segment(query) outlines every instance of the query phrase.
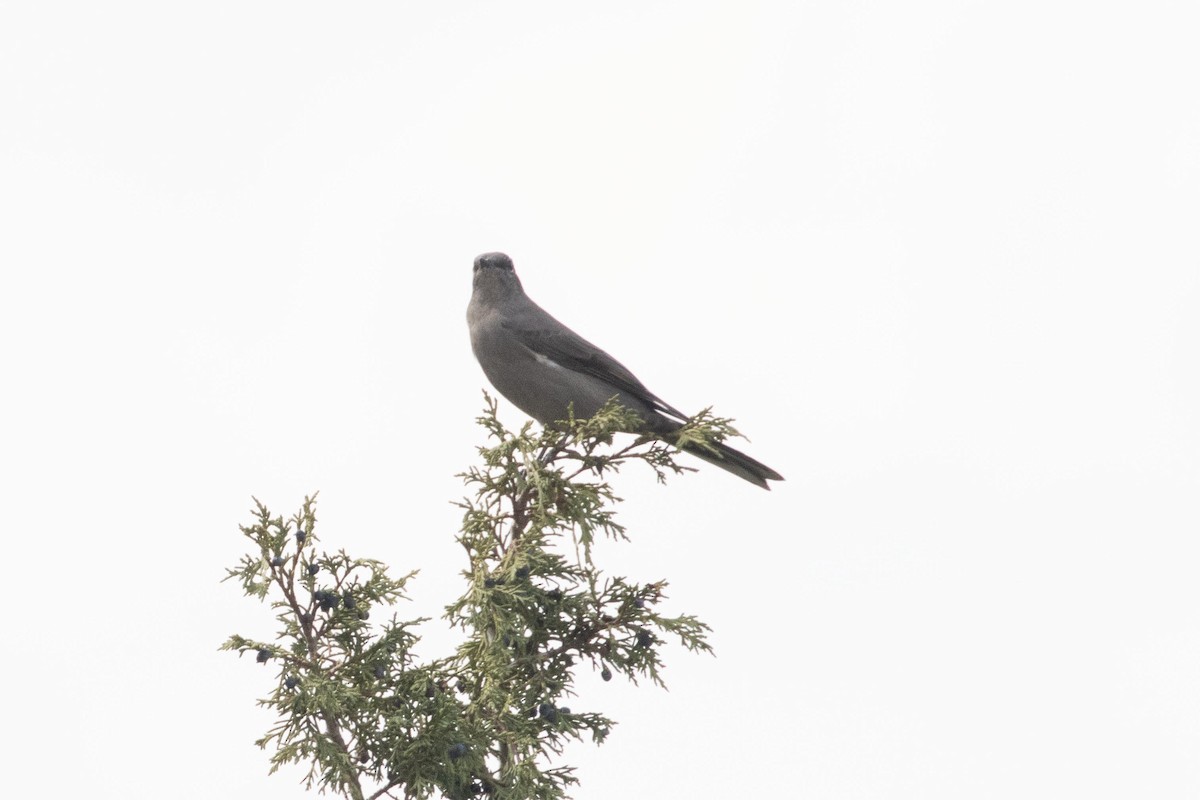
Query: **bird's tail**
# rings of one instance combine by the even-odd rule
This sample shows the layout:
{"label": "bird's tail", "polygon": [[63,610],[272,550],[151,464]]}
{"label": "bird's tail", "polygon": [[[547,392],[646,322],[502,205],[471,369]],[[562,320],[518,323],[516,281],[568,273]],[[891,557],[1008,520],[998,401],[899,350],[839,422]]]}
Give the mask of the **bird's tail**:
{"label": "bird's tail", "polygon": [[728,471],[762,488],[769,490],[768,480],[783,481],[783,477],[777,472],[747,455],[723,443],[713,442],[707,447],[697,443],[684,444],[681,449],[705,461]]}

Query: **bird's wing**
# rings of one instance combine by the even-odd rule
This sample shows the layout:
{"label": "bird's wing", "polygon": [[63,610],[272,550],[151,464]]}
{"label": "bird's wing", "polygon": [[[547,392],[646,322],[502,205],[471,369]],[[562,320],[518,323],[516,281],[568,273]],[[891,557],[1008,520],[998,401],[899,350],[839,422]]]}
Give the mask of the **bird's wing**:
{"label": "bird's wing", "polygon": [[599,379],[614,387],[614,393],[620,391],[637,398],[661,413],[675,417],[682,422],[688,417],[652,393],[625,367],[600,348],[590,343],[547,314],[537,327],[504,322],[503,326],[513,334],[522,344],[536,355],[546,358],[562,367]]}

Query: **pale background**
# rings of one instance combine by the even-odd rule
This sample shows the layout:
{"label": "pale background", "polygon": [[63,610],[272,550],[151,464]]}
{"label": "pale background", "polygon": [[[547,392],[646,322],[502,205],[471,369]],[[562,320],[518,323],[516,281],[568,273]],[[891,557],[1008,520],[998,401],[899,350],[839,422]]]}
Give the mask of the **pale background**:
{"label": "pale background", "polygon": [[[753,439],[745,449],[788,477],[769,495],[712,468],[660,488],[641,470],[619,478],[632,544],[604,548],[602,558],[638,580],[671,579],[670,611],[695,613],[713,625],[716,659],[668,651],[670,692],[587,679],[572,706],[608,712],[620,722],[607,746],[570,748],[582,785],[575,797],[1013,798],[1200,797],[1200,47],[1195,4],[1162,2],[180,4],[0,3],[0,302],[5,630],[4,794],[14,796],[297,798],[297,771],[267,778],[266,755],[251,745],[272,719],[254,706],[270,671],[215,650],[229,633],[270,636],[269,615],[218,579],[239,556],[252,493],[283,514],[317,488],[325,543],[423,572],[403,613],[436,615],[460,591],[455,472],[473,462],[483,378],[469,351],[464,316],[474,255],[507,250],[534,299],[632,368],[660,396],[690,412],[711,404]],[[451,639],[433,625],[421,654],[444,655]]]}

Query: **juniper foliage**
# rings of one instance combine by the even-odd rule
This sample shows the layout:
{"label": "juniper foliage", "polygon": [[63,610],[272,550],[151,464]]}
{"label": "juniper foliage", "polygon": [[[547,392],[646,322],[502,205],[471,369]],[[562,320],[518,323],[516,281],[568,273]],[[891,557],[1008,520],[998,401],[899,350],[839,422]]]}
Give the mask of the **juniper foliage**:
{"label": "juniper foliage", "polygon": [[[254,522],[241,528],[254,547],[225,578],[239,581],[246,595],[271,602],[280,628],[271,642],[232,635],[221,647],[274,666],[274,687],[258,704],[274,710],[278,720],[256,744],[271,751],[271,772],[288,763],[307,765],[306,785],[354,799],[494,797],[498,800],[551,800],[564,797],[576,778],[571,767],[559,762],[570,740],[604,741],[615,723],[600,711],[568,706],[580,670],[663,685],[661,646],[674,639],[691,651],[710,652],[706,625],[691,615],[670,616],[659,611],[667,582],[640,583],[602,572],[592,550],[597,538],[628,539],[613,513],[617,499],[605,476],[631,462],[649,465],[660,481],[691,468],[675,463],[675,447],[642,438],[614,450],[614,434],[634,424],[628,412],[613,403],[589,420],[568,419],[558,429],[507,431],[496,418],[496,403],[489,397],[479,422],[489,439],[479,450],[482,464],[461,475],[470,493],[460,502],[464,520],[458,539],[467,556],[464,594],[446,608],[445,620],[462,631],[463,641],[452,655],[420,663],[412,653],[423,619],[375,621],[402,599],[415,571],[394,579],[383,562],[319,550],[315,495],[288,519],[274,515],[257,499]],[[728,422],[704,411],[678,433],[681,441],[716,442],[736,433]]]}

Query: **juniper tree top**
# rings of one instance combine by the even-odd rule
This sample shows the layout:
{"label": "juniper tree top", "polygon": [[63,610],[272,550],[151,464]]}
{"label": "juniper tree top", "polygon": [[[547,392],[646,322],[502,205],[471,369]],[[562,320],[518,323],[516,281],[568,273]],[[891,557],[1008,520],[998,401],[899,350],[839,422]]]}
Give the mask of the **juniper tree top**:
{"label": "juniper tree top", "polygon": [[[662,646],[674,639],[691,651],[708,651],[707,626],[691,615],[664,613],[667,583],[606,574],[595,560],[597,539],[625,542],[628,534],[613,515],[617,501],[606,476],[630,462],[647,465],[661,480],[688,469],[675,463],[673,448],[657,440],[640,440],[613,450],[613,435],[637,424],[636,414],[611,402],[590,419],[567,421],[559,430],[509,432],[498,423],[491,400],[480,421],[491,441],[479,449],[481,464],[462,474],[469,493],[458,503],[464,515],[457,539],[465,554],[462,595],[447,607],[443,619],[462,633],[455,652],[431,659],[417,656],[422,619],[402,620],[389,610],[406,595],[415,571],[394,579],[382,562],[319,549],[315,500],[309,498],[291,518],[275,516],[258,501],[252,522],[242,528],[252,549],[229,574],[251,597],[270,600],[277,621],[275,634],[257,637],[231,636],[223,646],[272,669],[272,690],[258,703],[274,712],[276,722],[257,744],[271,751],[271,772],[290,762],[306,766],[306,784],[350,798],[468,798],[481,795],[499,800],[549,800],[566,797],[577,776],[563,761],[565,744],[576,738],[604,742],[615,723],[600,710],[608,690],[577,694],[579,674],[592,670],[606,683],[616,676],[662,684]],[[704,413],[681,425],[675,436],[683,445],[716,443],[733,432],[726,421]]]}

